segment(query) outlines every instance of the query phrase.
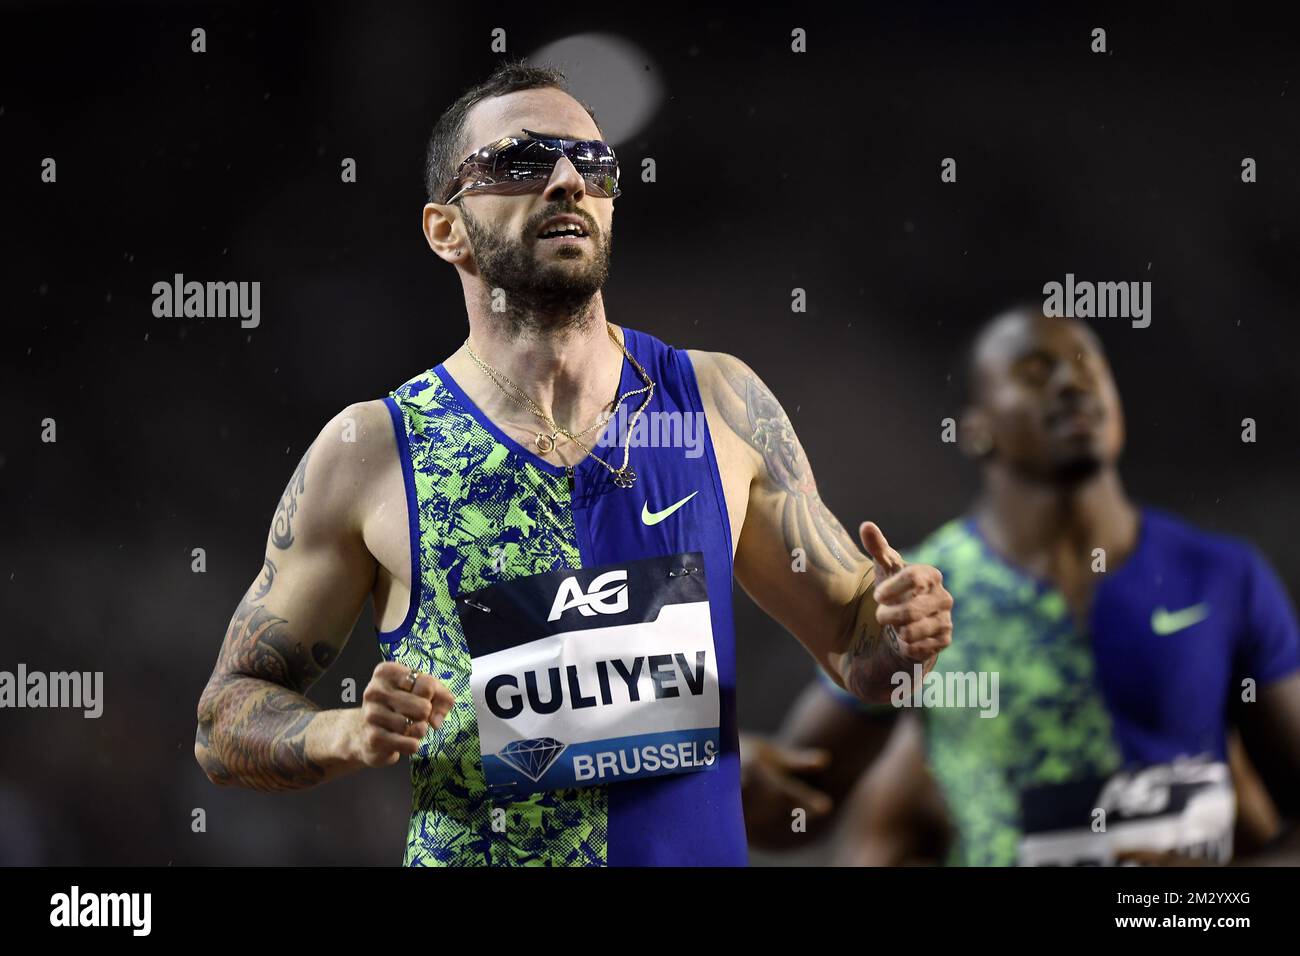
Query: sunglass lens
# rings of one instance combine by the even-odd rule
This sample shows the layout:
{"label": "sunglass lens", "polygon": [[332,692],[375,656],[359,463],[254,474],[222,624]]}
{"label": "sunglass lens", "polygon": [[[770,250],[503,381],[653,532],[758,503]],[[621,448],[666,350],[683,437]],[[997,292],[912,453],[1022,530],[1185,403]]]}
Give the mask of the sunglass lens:
{"label": "sunglass lens", "polygon": [[560,156],[567,156],[587,183],[591,194],[604,199],[619,195],[617,184],[617,161],[610,147],[602,141],[579,141],[527,139],[508,142],[481,150],[464,174],[463,180],[466,191],[482,191],[497,194],[523,194],[536,189],[538,181],[549,179]]}

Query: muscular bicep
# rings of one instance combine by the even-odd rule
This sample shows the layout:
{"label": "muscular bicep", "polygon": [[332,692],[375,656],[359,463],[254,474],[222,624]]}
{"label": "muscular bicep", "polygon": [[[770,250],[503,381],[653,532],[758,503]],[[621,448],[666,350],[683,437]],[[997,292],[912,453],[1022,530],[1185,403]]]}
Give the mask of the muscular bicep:
{"label": "muscular bicep", "polygon": [[774,395],[749,367],[729,355],[711,353],[711,396],[719,417],[751,457],[755,476],[750,486],[748,506],[735,557],[735,575],[754,602],[794,634],[827,669],[835,638],[846,632],[851,623],[844,615],[871,570],[871,564],[820,497],[809,461],[789,419]]}

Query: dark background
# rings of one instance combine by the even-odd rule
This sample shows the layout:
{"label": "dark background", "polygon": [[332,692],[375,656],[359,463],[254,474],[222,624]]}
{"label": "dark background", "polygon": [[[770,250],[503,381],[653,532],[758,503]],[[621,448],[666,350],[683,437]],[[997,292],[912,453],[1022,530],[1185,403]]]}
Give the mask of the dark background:
{"label": "dark background", "polygon": [[[0,711],[0,863],[398,863],[409,809],[405,765],[356,775],[309,793],[270,795],[215,789],[192,760],[195,706],[234,606],[259,571],[267,527],[286,478],[325,420],[351,402],[378,397],[453,352],[467,331],[460,285],[419,234],[424,140],[439,112],[497,62],[488,33],[503,26],[515,58],[569,34],[602,30],[635,42],[665,98],[638,133],[617,144],[624,167],[607,314],[679,346],[735,352],[754,367],[782,401],[806,446],[826,501],[851,528],[869,516],[902,546],[964,509],[976,476],[939,437],[941,418],[959,413],[956,379],[962,342],[987,316],[1064,278],[1154,282],[1152,327],[1098,318],[1125,401],[1130,436],[1123,473],[1134,497],[1257,543],[1297,593],[1297,327],[1300,189],[1296,34],[1257,7],[1180,12],[979,10],[929,4],[838,17],[801,5],[787,12],[607,4],[250,5],[146,4],[105,7],[11,4],[0,12],[0,206],[3,211],[3,414],[0,418],[0,669],[105,671],[105,715],[91,721],[72,711]],[[738,595],[741,724],[773,729],[812,666],[795,641]],[[152,285],[179,272],[198,280],[262,281],[262,326],[244,331],[236,319],[154,319]],[[364,683],[378,656],[368,610],[345,654],[311,695],[334,706],[344,676]],[[1106,27],[1110,54],[1089,52],[1092,27]],[[940,184],[939,161],[958,159],[958,184]],[[1241,157],[1259,161],[1259,183],[1240,182]],[[340,183],[342,157],[357,158],[359,183]],[[792,27],[808,30],[809,53],[790,53]],[[207,28],[208,53],[190,53],[192,27]],[[44,156],[58,160],[58,184],[39,181]],[[793,287],[807,289],[808,313],[790,314]],[[1258,443],[1240,442],[1242,418],[1258,421]],[[641,158],[656,159],[658,182],[640,182]],[[57,444],[39,440],[44,417],[57,420]],[[192,548],[206,548],[207,573],[191,572]],[[207,810],[207,833],[190,832],[196,807]]]}

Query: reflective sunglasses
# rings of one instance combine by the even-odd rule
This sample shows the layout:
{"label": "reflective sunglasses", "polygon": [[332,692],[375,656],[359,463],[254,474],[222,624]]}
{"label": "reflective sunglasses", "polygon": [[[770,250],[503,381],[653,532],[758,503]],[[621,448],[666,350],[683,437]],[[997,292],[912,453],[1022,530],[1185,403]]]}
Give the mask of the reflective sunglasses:
{"label": "reflective sunglasses", "polygon": [[450,204],[468,192],[476,192],[503,195],[518,195],[542,191],[560,157],[565,156],[585,180],[589,194],[598,198],[614,198],[621,194],[618,184],[619,168],[613,149],[601,140],[583,141],[546,137],[524,128],[527,138],[506,137],[480,149],[463,161],[444,193],[443,203]]}

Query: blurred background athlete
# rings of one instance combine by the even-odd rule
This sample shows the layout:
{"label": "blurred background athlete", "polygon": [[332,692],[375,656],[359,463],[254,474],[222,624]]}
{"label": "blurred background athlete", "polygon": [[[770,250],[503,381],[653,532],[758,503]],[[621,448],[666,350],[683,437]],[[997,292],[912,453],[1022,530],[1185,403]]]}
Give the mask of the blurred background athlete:
{"label": "blurred background athlete", "polygon": [[[961,443],[981,465],[981,489],[971,511],[936,530],[910,557],[939,567],[955,600],[954,626],[961,636],[934,673],[998,672],[1000,699],[997,717],[981,717],[978,708],[862,708],[820,680],[803,693],[776,741],[746,738],[745,798],[751,837],[757,845],[790,846],[801,839],[790,831],[790,809],[801,805],[825,829],[835,806],[853,794],[838,856],[842,861],[880,863],[936,860],[975,865],[1225,862],[1232,854],[1234,817],[1240,808],[1248,850],[1283,829],[1256,861],[1292,859],[1299,834],[1290,824],[1300,818],[1300,662],[1295,611],[1267,562],[1247,544],[1201,531],[1166,513],[1130,502],[1116,469],[1123,441],[1123,411],[1109,367],[1092,332],[1076,320],[1046,317],[1035,307],[1003,314],[981,329],[969,357],[968,405],[961,420]],[[1250,761],[1230,742],[1236,727]]]}

